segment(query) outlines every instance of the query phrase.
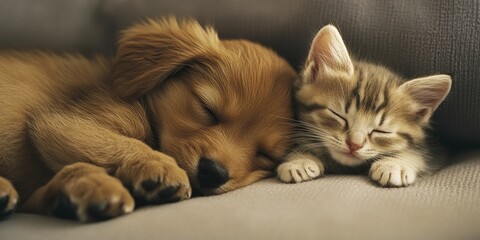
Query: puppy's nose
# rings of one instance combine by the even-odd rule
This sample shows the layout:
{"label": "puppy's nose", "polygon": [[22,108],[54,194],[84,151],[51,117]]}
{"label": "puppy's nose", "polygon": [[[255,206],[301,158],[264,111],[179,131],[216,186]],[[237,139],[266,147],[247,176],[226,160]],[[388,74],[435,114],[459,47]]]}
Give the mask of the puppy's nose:
{"label": "puppy's nose", "polygon": [[215,188],[220,186],[227,182],[229,178],[229,174],[227,169],[219,163],[211,159],[201,157],[198,166],[198,179],[202,187],[211,188]]}

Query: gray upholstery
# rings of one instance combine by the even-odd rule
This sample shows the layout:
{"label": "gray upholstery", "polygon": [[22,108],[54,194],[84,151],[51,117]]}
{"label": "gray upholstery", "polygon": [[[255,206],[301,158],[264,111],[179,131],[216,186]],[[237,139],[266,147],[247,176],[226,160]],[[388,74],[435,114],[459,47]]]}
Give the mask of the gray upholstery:
{"label": "gray upholstery", "polygon": [[0,47],[5,48],[32,49],[41,49],[63,51],[78,51],[86,53],[105,52],[109,52],[110,50],[106,43],[111,41],[112,37],[100,10],[99,5],[101,1],[95,0],[44,0],[40,1],[30,0],[3,0],[0,4]]}
{"label": "gray upholstery", "polygon": [[457,161],[433,176],[425,179],[412,187],[390,189],[377,187],[364,176],[330,176],[297,185],[280,183],[273,179],[267,180],[242,189],[218,196],[197,198],[174,204],[143,208],[123,217],[100,223],[86,224],[27,214],[17,214],[7,221],[0,223],[0,240],[18,240],[41,239],[56,240],[113,239],[117,240],[130,239],[307,239],[416,239],[455,240],[480,239],[480,151],[466,152],[454,157]]}
{"label": "gray upholstery", "polygon": [[[480,2],[472,0],[409,0],[387,1],[365,0],[241,0],[222,1],[207,0],[4,0],[0,4],[0,48],[17,48],[24,49],[41,48],[56,51],[79,51],[88,55],[99,53],[113,55],[117,31],[147,16],[156,17],[170,15],[195,17],[204,23],[212,23],[223,38],[245,38],[262,43],[276,50],[296,67],[300,68],[306,55],[311,38],[321,26],[331,22],[339,27],[348,45],[356,55],[385,64],[407,77],[419,76],[434,73],[452,74],[454,82],[451,94],[435,115],[437,129],[450,146],[480,146]],[[456,154],[451,166],[409,188],[389,189],[379,188],[362,176],[331,176],[298,185],[282,184],[272,179],[220,196],[198,198],[175,204],[144,208],[124,217],[97,224],[83,224],[27,214],[16,214],[10,220],[0,223],[0,240],[19,239],[188,239],[352,239],[480,239],[480,150]]]}
{"label": "gray upholstery", "polygon": [[256,1],[252,0],[236,1],[201,0],[63,0],[3,0],[0,9],[0,47],[43,48],[55,50],[80,51],[87,54],[102,53],[113,54],[117,31],[145,17],[158,17],[169,15],[197,17],[201,22],[214,24],[224,38],[245,38],[260,42],[275,49],[297,68],[301,66],[312,37],[321,26],[331,22],[339,27],[353,53],[367,59],[385,64],[407,77],[419,76],[435,73],[447,73],[452,75],[454,82],[452,92],[435,116],[436,124],[443,139],[453,146],[480,146],[480,80],[480,44],[479,3],[474,0],[402,0],[398,1],[350,0],[268,0]]}

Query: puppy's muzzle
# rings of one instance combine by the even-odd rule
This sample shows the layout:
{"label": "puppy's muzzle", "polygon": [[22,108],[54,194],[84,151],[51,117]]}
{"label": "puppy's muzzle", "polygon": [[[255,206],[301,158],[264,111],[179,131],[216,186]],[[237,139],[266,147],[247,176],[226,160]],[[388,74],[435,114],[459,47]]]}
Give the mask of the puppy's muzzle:
{"label": "puppy's muzzle", "polygon": [[227,169],[221,164],[214,160],[207,158],[203,157],[199,159],[198,170],[198,179],[200,184],[202,188],[216,188],[226,183],[229,179],[229,174]]}

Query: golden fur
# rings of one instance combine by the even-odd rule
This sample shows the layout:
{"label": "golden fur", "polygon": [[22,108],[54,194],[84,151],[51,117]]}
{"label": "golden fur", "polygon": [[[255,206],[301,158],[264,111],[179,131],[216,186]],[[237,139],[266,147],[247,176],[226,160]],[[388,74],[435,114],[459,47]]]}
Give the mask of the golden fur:
{"label": "golden fur", "polygon": [[[178,22],[172,18],[158,21],[150,20],[127,29],[122,35],[115,58],[112,63],[103,57],[88,59],[78,55],[58,55],[47,53],[4,52],[0,54],[0,163],[0,198],[6,195],[8,204],[0,213],[6,216],[14,207],[18,199],[17,190],[22,203],[20,209],[24,211],[90,220],[114,217],[132,211],[134,207],[134,199],[148,203],[158,203],[188,199],[191,195],[192,188],[202,194],[219,194],[245,186],[270,175],[286,152],[289,145],[288,136],[291,126],[286,119],[292,118],[290,87],[296,74],[288,63],[271,51],[257,44],[241,40],[220,40],[213,28],[204,28],[192,20]],[[217,188],[202,187],[198,181],[198,161],[205,156],[225,166],[229,176],[228,181]]]}
{"label": "golden fur", "polygon": [[325,26],[317,35],[313,42],[302,77],[297,83],[296,98],[299,105],[299,132],[295,137],[299,146],[297,151],[290,155],[287,162],[278,167],[279,178],[286,182],[300,182],[321,176],[325,171],[338,173],[361,172],[370,166],[370,178],[383,186],[407,186],[413,183],[419,174],[430,173],[438,167],[442,155],[432,149],[426,133],[431,115],[449,92],[451,83],[450,77],[446,75],[435,75],[408,81],[384,67],[366,62],[352,60],[337,29],[332,26]]}

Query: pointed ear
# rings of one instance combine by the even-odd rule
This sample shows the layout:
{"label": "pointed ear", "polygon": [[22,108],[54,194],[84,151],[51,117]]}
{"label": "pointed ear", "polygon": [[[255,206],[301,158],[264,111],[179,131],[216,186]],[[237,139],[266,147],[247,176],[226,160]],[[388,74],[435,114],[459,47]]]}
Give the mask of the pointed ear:
{"label": "pointed ear", "polygon": [[197,22],[193,20],[178,21],[174,18],[168,18],[161,20],[150,20],[133,26],[124,31],[120,38],[116,55],[113,67],[112,86],[115,93],[122,98],[127,99],[137,98],[146,94],[174,74],[186,66],[192,66],[193,63],[209,64],[209,61],[214,61],[218,58],[218,54],[221,44],[216,32],[211,28],[204,28]]}
{"label": "pointed ear", "polygon": [[419,104],[420,108],[417,113],[418,117],[422,118],[427,117],[429,118],[448,94],[450,92],[452,81],[450,75],[439,74],[441,75],[436,75],[414,79],[406,82],[400,86],[400,90],[404,92],[413,98],[413,100]]}
{"label": "pointed ear", "polygon": [[337,28],[332,25],[327,25],[320,30],[315,37],[312,44],[307,61],[307,66],[312,65],[315,77],[317,72],[335,71],[342,71],[349,75],[354,74],[354,67],[353,65],[347,49]]}

